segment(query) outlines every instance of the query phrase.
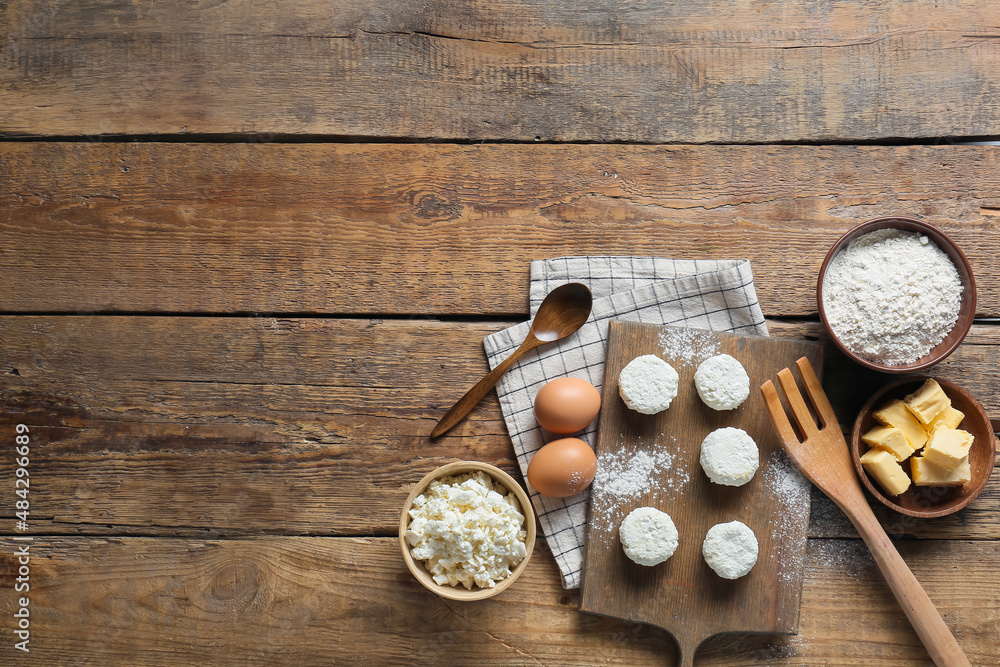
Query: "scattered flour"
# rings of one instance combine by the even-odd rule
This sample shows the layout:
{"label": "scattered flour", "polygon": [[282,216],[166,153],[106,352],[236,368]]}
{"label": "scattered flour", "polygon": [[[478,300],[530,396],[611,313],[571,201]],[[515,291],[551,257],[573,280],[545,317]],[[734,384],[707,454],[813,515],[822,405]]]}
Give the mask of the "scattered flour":
{"label": "scattered flour", "polygon": [[[592,502],[596,511],[591,511],[591,519],[594,529],[606,532],[616,531],[623,518],[625,506],[635,499],[646,497],[648,502],[660,504],[679,496],[689,481],[689,472],[681,467],[674,468],[675,456],[661,441],[649,448],[630,453],[623,450],[602,453],[598,457],[597,473],[592,488]],[[670,442],[676,445],[676,440],[670,437]]]}
{"label": "scattered flour", "polygon": [[[778,562],[778,579],[786,583],[794,581],[801,572],[792,569],[789,565],[795,562],[802,563],[806,546],[811,493],[810,484],[781,450],[774,450],[767,458],[762,476],[763,482],[768,494],[776,499],[779,509],[770,526],[773,538],[771,542],[775,547],[769,556]],[[801,537],[800,543],[792,542],[790,538],[797,535]]]}
{"label": "scattered flour", "polygon": [[839,571],[837,575],[845,574],[854,579],[878,579],[877,565],[868,549],[863,541],[859,539],[824,539],[815,541],[809,545],[811,556],[809,563],[816,571],[806,576],[816,578],[829,577],[831,570]]}
{"label": "scattered flour", "polygon": [[659,334],[658,341],[664,354],[678,365],[695,366],[709,357],[719,354],[720,350],[718,339],[713,336],[711,332],[679,327],[664,327]]}
{"label": "scattered flour", "polygon": [[866,359],[888,365],[900,365],[915,362],[942,341],[955,325],[959,312],[963,288],[957,270],[947,255],[924,235],[896,229],[881,229],[866,234],[853,241],[836,255],[828,265],[822,287],[822,297],[827,321],[838,339],[848,348]]}

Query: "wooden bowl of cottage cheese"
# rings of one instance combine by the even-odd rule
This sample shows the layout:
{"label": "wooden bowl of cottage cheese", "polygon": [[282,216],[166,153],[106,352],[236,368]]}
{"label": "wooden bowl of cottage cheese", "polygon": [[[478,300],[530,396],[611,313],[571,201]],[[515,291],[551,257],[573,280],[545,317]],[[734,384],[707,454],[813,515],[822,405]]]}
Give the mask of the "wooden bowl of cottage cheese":
{"label": "wooden bowl of cottage cheese", "polygon": [[505,590],[520,576],[529,561],[536,539],[535,515],[526,492],[510,475],[492,465],[471,461],[449,463],[429,473],[415,485],[403,505],[399,526],[399,539],[404,560],[411,573],[424,587],[444,598],[461,601],[473,601],[491,597]]}
{"label": "wooden bowl of cottage cheese", "polygon": [[866,367],[886,373],[909,373],[927,369],[950,355],[962,342],[970,329],[976,310],[976,284],[969,262],[959,247],[942,231],[919,220],[903,217],[885,217],[864,222],[845,233],[829,251],[820,269],[817,286],[817,299],[820,316],[832,341],[849,358]]}

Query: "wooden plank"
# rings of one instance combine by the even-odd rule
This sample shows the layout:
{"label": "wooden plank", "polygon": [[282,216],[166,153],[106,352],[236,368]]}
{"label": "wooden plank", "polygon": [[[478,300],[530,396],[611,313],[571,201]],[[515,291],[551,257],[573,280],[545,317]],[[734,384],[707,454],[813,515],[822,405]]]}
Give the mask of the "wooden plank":
{"label": "wooden plank", "polygon": [[[420,587],[404,567],[396,539],[264,537],[240,540],[38,537],[30,545],[30,591],[17,594],[12,584],[18,566],[11,539],[5,539],[0,564],[6,584],[0,590],[0,610],[9,621],[22,594],[30,599],[30,654],[15,650],[11,634],[0,647],[0,660],[8,664],[44,665],[80,662],[114,665],[161,665],[274,663],[323,664],[442,664],[651,665],[674,664],[675,648],[667,634],[651,627],[580,613],[578,592],[561,590],[555,562],[543,549],[535,554],[521,579],[508,591],[488,601],[460,605],[437,597]],[[735,666],[761,662],[772,665],[831,664],[885,667],[927,664],[927,657],[860,540],[811,540],[808,550],[799,635],[793,636],[724,636],[709,641],[698,655],[697,665]],[[1000,648],[995,639],[995,610],[1000,603],[1000,586],[995,576],[1000,559],[994,542],[931,541],[901,543],[902,553],[975,664],[997,664]]]}
{"label": "wooden plank", "polygon": [[992,6],[975,0],[889,4],[860,0],[832,5],[805,1],[779,4],[717,0],[696,5],[679,0],[622,6],[602,0],[586,0],[568,5],[470,0],[447,6],[411,4],[388,9],[376,1],[286,4],[274,1],[197,2],[178,7],[146,0],[110,5],[95,0],[38,4],[29,0],[11,0],[0,7],[0,25],[5,25],[0,82],[3,101],[0,130],[7,135],[61,135],[241,133],[257,138],[283,134],[522,141],[699,142],[842,141],[905,137],[944,137],[994,134],[1000,110],[1000,48]]}
{"label": "wooden plank", "polygon": [[[250,533],[385,535],[395,533],[399,508],[413,484],[432,468],[458,458],[491,462],[520,477],[495,393],[445,437],[433,442],[426,437],[436,420],[487,368],[481,338],[505,326],[501,323],[466,323],[411,320],[60,316],[0,316],[0,434],[12,435],[12,424],[27,423],[36,446],[32,457],[32,520],[39,530],[60,534],[239,535]],[[958,539],[1000,538],[1000,477],[996,477],[977,501],[957,515],[929,522],[906,520],[879,506],[875,509],[891,534]],[[941,368],[941,375],[960,383],[981,398],[989,414],[1000,415],[996,359],[996,326],[976,325],[968,341]],[[854,534],[838,509],[816,494],[810,534],[833,537]],[[837,407],[863,401],[870,392],[830,364],[825,379]],[[769,322],[773,337],[818,338],[818,324]],[[0,479],[12,479],[12,458],[0,456]]]}
{"label": "wooden plank", "polygon": [[529,260],[573,254],[643,254],[689,258],[750,258],[763,311],[769,316],[815,316],[814,283],[827,249],[851,226],[878,215],[913,215],[946,229],[969,256],[979,283],[979,316],[1000,316],[1000,278],[992,268],[1000,231],[986,211],[1000,207],[1000,152],[991,146],[889,147],[558,146],[348,145],[0,144],[0,214],[0,312],[364,313],[509,315],[526,313]]}

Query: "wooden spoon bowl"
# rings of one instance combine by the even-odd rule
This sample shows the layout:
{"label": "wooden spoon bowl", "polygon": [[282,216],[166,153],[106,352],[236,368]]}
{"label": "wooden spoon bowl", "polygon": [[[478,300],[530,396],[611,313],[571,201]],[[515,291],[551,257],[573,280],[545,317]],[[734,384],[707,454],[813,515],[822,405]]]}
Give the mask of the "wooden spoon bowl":
{"label": "wooden spoon bowl", "polygon": [[[939,378],[934,378],[950,398],[954,407],[964,413],[965,417],[959,428],[972,434],[975,439],[970,451],[971,482],[959,487],[912,486],[899,496],[888,496],[863,468],[859,458],[869,449],[860,436],[878,424],[872,413],[893,399],[902,399],[919,388],[928,377],[912,376],[890,383],[875,393],[862,408],[854,422],[850,443],[851,455],[854,467],[863,485],[879,502],[897,512],[913,517],[930,518],[948,515],[965,507],[981,493],[992,473],[996,454],[996,440],[991,423],[980,404],[971,394],[952,382]],[[908,462],[903,462],[904,471],[910,472]]]}

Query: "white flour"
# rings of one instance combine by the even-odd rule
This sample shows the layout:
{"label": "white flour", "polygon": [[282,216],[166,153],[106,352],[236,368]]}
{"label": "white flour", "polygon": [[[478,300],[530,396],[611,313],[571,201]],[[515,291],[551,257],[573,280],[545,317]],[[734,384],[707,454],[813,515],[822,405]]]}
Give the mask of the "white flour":
{"label": "white flour", "polygon": [[666,327],[659,334],[658,341],[664,353],[673,363],[683,366],[695,366],[707,358],[720,353],[718,340],[711,332],[679,327]]}
{"label": "white flour", "polygon": [[[808,511],[810,503],[810,484],[781,450],[774,450],[767,458],[763,473],[763,480],[768,494],[777,498],[779,510],[770,523],[774,548],[769,557],[777,560],[779,580],[784,583],[794,582],[801,573],[801,565],[806,542]],[[792,536],[801,537],[801,541],[793,541]],[[799,568],[792,569],[795,562],[799,563]]]}
{"label": "white flour", "polygon": [[[598,511],[591,511],[591,519],[595,528],[602,531],[616,531],[624,515],[623,509],[628,502],[648,495],[650,501],[665,502],[680,494],[689,481],[689,473],[682,467],[674,468],[675,454],[667,449],[666,443],[658,442],[649,450],[642,449],[632,454],[622,450],[602,453],[598,457],[598,468],[592,488],[592,502]],[[670,436],[669,443],[676,448],[676,440]]]}
{"label": "white flour", "polygon": [[832,330],[845,346],[866,359],[889,365],[900,365],[914,362],[942,341],[957,321],[963,289],[957,270],[947,255],[924,235],[895,229],[882,229],[867,234],[853,241],[836,255],[828,266],[822,288],[826,318]]}

